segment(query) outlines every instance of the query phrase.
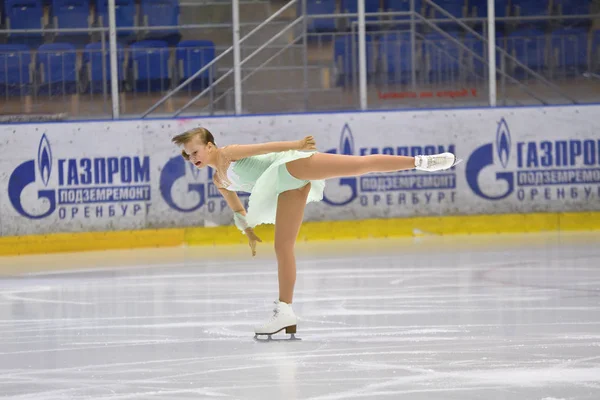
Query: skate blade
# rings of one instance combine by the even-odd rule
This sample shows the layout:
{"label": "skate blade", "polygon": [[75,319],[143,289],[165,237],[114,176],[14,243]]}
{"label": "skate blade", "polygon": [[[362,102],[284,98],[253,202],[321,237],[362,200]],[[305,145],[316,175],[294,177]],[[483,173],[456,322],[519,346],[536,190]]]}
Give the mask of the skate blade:
{"label": "skate blade", "polygon": [[255,334],[254,339],[255,341],[260,342],[289,342],[300,341],[303,339],[295,337],[295,334],[290,334],[290,337],[286,338],[275,338],[271,337],[274,335],[259,334],[261,335]]}

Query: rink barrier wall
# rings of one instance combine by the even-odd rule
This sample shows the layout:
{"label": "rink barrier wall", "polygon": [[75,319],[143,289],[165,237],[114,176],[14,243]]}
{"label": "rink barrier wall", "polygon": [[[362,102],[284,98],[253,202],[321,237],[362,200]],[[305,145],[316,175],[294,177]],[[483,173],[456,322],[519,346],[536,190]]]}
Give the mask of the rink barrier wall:
{"label": "rink barrier wall", "polygon": [[[298,241],[318,241],[360,239],[379,239],[431,235],[458,235],[528,233],[600,230],[600,212],[577,212],[575,213],[546,213],[461,216],[423,217],[383,219],[372,219],[349,221],[306,222],[301,228]],[[212,246],[237,244],[247,245],[246,238],[234,226],[221,226],[217,227],[195,227],[168,229],[103,232],[61,233],[44,235],[14,236],[0,237],[0,256],[26,255],[70,252],[188,246]],[[264,243],[272,243],[274,238],[273,225],[261,225],[256,228],[257,233]]]}
{"label": "rink barrier wall", "polygon": [[[96,232],[118,232],[83,235],[94,246],[115,241],[114,246],[127,246],[127,242],[155,245],[209,240],[206,236],[216,235],[218,242],[235,240],[231,228],[200,230],[185,227],[232,226],[231,211],[213,183],[211,168],[198,169],[181,157],[180,149],[171,143],[172,136],[199,126],[208,128],[215,136],[218,146],[298,140],[308,134],[315,135],[319,152],[352,155],[382,154],[410,156],[450,151],[465,161],[447,171],[429,172],[415,170],[330,179],[326,183],[322,201],[309,204],[304,213],[310,237],[340,236],[339,229],[351,238],[359,228],[383,236],[400,234],[394,224],[407,224],[426,231],[443,215],[450,232],[470,218],[473,231],[494,232],[496,223],[488,222],[486,215],[508,215],[600,212],[600,105],[579,106],[353,112],[228,117],[13,124],[0,125],[0,235],[17,247],[21,245],[9,237],[26,237],[62,233],[63,248],[77,242],[75,233]],[[556,229],[556,218],[543,217],[539,229]],[[520,216],[497,219],[507,227],[522,220]],[[239,193],[243,203],[248,206],[248,193]]]}

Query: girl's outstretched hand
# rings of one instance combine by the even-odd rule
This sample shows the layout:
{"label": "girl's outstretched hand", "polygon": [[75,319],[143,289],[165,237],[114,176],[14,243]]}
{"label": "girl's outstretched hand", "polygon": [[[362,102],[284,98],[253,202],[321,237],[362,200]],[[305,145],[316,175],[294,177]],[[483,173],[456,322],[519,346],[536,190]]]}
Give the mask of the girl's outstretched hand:
{"label": "girl's outstretched hand", "polygon": [[298,150],[316,150],[316,142],[313,136],[306,136],[305,138],[298,141]]}
{"label": "girl's outstretched hand", "polygon": [[257,242],[262,242],[262,241],[255,233],[252,228],[247,228],[245,231],[249,241],[249,245],[251,249],[253,258],[256,254],[256,248]]}

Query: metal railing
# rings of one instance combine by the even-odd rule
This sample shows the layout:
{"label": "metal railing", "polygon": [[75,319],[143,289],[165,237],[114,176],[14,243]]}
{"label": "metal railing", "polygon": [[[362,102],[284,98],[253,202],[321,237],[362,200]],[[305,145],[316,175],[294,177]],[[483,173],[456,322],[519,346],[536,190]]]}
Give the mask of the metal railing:
{"label": "metal railing", "polygon": [[[164,97],[142,114],[143,119],[188,84],[207,69],[212,67],[216,62],[228,54],[234,52],[234,44],[212,61],[200,69],[184,82]],[[281,36],[286,31],[294,26],[303,19],[299,18],[287,26],[260,47],[244,60],[240,61],[239,65],[233,67],[213,83],[213,86],[221,82],[227,77],[235,72],[235,67],[240,68],[245,62],[253,57],[259,52]],[[240,45],[251,37],[262,28],[297,3],[297,0],[292,0],[272,15],[242,38],[238,40]],[[210,90],[206,89],[192,99],[180,109],[175,112],[174,116],[178,115],[189,107]]]}

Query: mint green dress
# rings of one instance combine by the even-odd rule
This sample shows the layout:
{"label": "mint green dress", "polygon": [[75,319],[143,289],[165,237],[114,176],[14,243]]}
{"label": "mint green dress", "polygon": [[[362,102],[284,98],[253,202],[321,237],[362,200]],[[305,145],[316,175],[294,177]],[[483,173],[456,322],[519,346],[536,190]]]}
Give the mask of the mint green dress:
{"label": "mint green dress", "polygon": [[249,226],[254,227],[261,224],[275,224],[278,195],[286,191],[302,188],[310,182],[311,186],[306,203],[322,201],[325,184],[325,180],[301,180],[294,177],[287,170],[286,163],[300,158],[306,158],[312,156],[315,152],[310,152],[292,150],[253,156],[230,162],[224,175],[222,172],[220,180],[215,174],[215,183],[219,186],[232,191],[241,191],[250,193],[246,219]]}

